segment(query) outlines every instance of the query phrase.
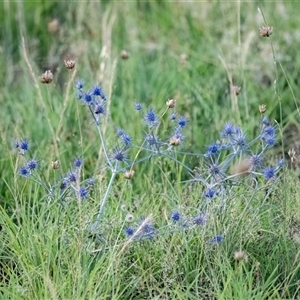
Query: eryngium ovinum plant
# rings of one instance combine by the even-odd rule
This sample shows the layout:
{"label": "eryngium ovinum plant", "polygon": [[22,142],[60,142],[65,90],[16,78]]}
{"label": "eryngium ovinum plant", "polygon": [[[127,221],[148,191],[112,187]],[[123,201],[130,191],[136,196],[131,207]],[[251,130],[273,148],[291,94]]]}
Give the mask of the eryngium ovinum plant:
{"label": "eryngium ovinum plant", "polygon": [[[157,226],[152,217],[141,217],[134,225],[131,214],[126,216],[129,225],[122,229],[125,238],[133,241],[156,238],[160,236],[180,231],[189,231],[193,228],[206,225],[210,218],[209,212],[211,207],[225,214],[228,205],[238,189],[242,186],[244,190],[258,191],[263,189],[269,191],[269,187],[278,181],[278,172],[283,165],[283,160],[278,161],[275,165],[268,165],[266,158],[266,152],[275,146],[277,129],[265,115],[259,122],[259,131],[255,139],[249,140],[241,127],[237,126],[230,122],[226,123],[220,133],[220,139],[208,145],[203,153],[187,153],[180,150],[187,132],[188,122],[187,118],[176,113],[176,100],[167,100],[165,110],[159,115],[155,108],[144,108],[143,103],[134,103],[136,116],[144,127],[144,133],[142,137],[133,136],[121,128],[117,128],[114,136],[105,136],[102,127],[104,118],[108,118],[106,111],[107,100],[101,86],[97,85],[90,90],[86,90],[82,80],[76,80],[75,85],[77,97],[82,104],[83,109],[89,110],[100,143],[104,153],[106,163],[102,168],[106,169],[110,175],[106,189],[92,220],[87,225],[88,230],[94,235],[101,231],[101,222],[105,220],[105,210],[117,175],[122,174],[126,180],[134,180],[135,167],[159,156],[174,162],[184,168],[191,177],[186,183],[193,186],[199,196],[198,207],[193,207],[193,214],[189,208],[182,207],[178,208],[174,207],[169,213],[169,218],[166,224]],[[51,201],[58,200],[58,205],[64,202],[66,198],[76,201],[89,201],[90,191],[94,186],[95,182],[94,177],[82,178],[82,169],[85,161],[82,157],[74,158],[73,168],[57,179],[54,184],[45,183],[39,173],[39,160],[28,155],[30,145],[28,139],[15,141],[14,145],[25,162],[19,169],[19,175],[40,184],[46,190],[45,197]],[[179,159],[181,153],[182,157],[190,155],[200,157],[198,167],[192,169]],[[211,236],[208,240],[211,244],[218,244],[224,240],[224,231]],[[164,132],[160,125],[162,120],[170,122],[171,132]],[[108,149],[107,144],[108,139],[115,140],[119,140],[112,149]],[[53,162],[52,168],[59,168],[59,162]],[[95,175],[100,170],[95,170]],[[232,170],[233,165],[237,166]]]}

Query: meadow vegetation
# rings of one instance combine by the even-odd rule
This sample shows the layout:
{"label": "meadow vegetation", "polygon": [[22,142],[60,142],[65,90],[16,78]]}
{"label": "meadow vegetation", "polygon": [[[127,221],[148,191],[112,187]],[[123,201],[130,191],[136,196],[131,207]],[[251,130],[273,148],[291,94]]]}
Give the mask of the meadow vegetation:
{"label": "meadow vegetation", "polygon": [[4,1],[0,7],[1,65],[0,120],[1,148],[0,217],[0,299],[275,299],[298,299],[300,295],[300,215],[299,178],[300,148],[298,100],[299,96],[300,32],[297,28],[298,16],[293,2],[241,1],[90,1]]}

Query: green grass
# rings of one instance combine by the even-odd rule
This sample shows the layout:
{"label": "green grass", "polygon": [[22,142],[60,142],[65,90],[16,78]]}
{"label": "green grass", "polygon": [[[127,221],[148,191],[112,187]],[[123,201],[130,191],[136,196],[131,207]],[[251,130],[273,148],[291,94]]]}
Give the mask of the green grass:
{"label": "green grass", "polygon": [[[159,236],[151,240],[133,241],[125,237],[126,215],[131,213],[135,218],[150,217],[156,228],[165,226],[173,210],[180,208],[188,215],[195,215],[203,200],[201,186],[184,182],[192,178],[185,169],[165,158],[154,157],[137,166],[132,180],[125,180],[121,174],[117,175],[105,207],[100,227],[96,233],[90,231],[90,224],[97,214],[110,178],[110,172],[99,169],[106,161],[92,118],[87,109],[76,98],[74,79],[83,78],[87,87],[100,83],[108,98],[107,117],[102,124],[108,149],[115,147],[115,128],[120,127],[141,141],[144,131],[140,118],[133,108],[136,101],[153,108],[161,115],[168,99],[176,99],[176,111],[189,119],[181,151],[204,154],[207,145],[218,139],[225,122],[230,121],[242,126],[250,140],[256,136],[261,118],[258,105],[267,105],[267,115],[279,125],[279,140],[267,159],[273,163],[291,148],[297,150],[299,131],[290,128],[299,128],[298,92],[300,60],[297,8],[299,3],[258,1],[244,2],[212,1],[208,2],[122,1],[64,2],[35,1],[13,2],[5,1],[0,7],[0,52],[0,83],[0,116],[1,152],[0,165],[2,177],[0,186],[0,299],[298,299],[300,278],[299,250],[300,208],[298,185],[299,170],[286,167],[274,185],[253,190],[246,178],[241,179],[242,184],[231,194],[225,213],[213,204],[207,210],[209,221],[206,226]],[[20,177],[17,170],[25,161],[12,147],[14,139],[30,138],[30,156],[38,159],[43,181],[52,185],[71,168],[74,157],[84,157],[83,177],[96,176],[95,186],[88,199],[82,202],[72,196],[62,203],[57,197],[47,198],[44,189],[38,184]],[[177,155],[191,170],[202,165],[199,156]],[[48,85],[42,85],[37,78],[47,69],[54,71],[54,81]],[[266,22],[275,28],[271,38],[259,37],[259,29]],[[65,70],[63,60],[68,58],[76,60],[76,70]],[[59,31],[50,33],[47,26],[56,17],[59,21]],[[225,235],[224,242],[214,246],[208,242],[217,234]],[[235,251],[246,251],[248,259],[240,262],[234,259]],[[231,92],[231,84],[241,86],[241,92],[237,98]],[[161,127],[168,137],[167,114],[161,121]],[[52,170],[51,161],[59,160],[61,168]],[[121,60],[121,50],[129,51],[129,59]]]}

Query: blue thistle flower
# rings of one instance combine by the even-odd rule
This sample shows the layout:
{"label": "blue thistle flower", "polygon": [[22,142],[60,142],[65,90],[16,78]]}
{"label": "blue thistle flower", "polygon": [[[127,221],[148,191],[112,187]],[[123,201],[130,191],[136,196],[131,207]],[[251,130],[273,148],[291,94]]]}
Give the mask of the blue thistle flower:
{"label": "blue thistle flower", "polygon": [[218,193],[214,190],[210,188],[208,188],[203,194],[204,197],[207,198],[211,198],[211,199],[215,197],[217,194]]}
{"label": "blue thistle flower", "polygon": [[141,103],[135,103],[135,107],[134,105],[135,109],[135,110],[140,111],[142,110],[143,106]]}
{"label": "blue thistle flower", "polygon": [[159,146],[160,146],[160,142],[157,136],[156,136],[152,133],[148,133],[145,138],[146,143],[149,147],[154,148],[156,149],[154,150],[158,150]]}
{"label": "blue thistle flower", "polygon": [[269,126],[270,124],[270,122],[267,116],[264,116],[262,120],[262,124],[266,126]]}
{"label": "blue thistle flower", "polygon": [[20,167],[19,171],[19,175],[23,177],[28,178],[31,174],[30,170],[27,166],[23,166],[21,167]]}
{"label": "blue thistle flower", "polygon": [[77,172],[73,171],[71,171],[70,173],[69,171],[68,177],[68,181],[71,182],[76,182],[78,177],[78,176]]}
{"label": "blue thistle flower", "polygon": [[200,214],[194,217],[194,224],[198,226],[202,226],[206,224],[207,222],[207,215],[203,214],[205,213],[200,213]]}
{"label": "blue thistle flower", "polygon": [[148,223],[144,224],[143,223],[144,220],[142,219],[140,223],[141,224],[143,224],[142,230],[142,235],[139,237],[144,238],[150,238],[150,239],[154,237],[155,231],[155,230],[151,222],[146,222]]}
{"label": "blue thistle flower", "polygon": [[144,119],[148,126],[157,126],[159,123],[159,121],[156,114],[155,113],[153,109],[149,109],[146,114],[145,113]]}
{"label": "blue thistle flower", "polygon": [[274,135],[270,135],[264,134],[262,135],[261,136],[261,140],[267,144],[267,146],[272,147],[275,145],[276,141],[276,137]]}
{"label": "blue thistle flower", "polygon": [[38,167],[38,163],[37,160],[33,159],[29,160],[27,163],[27,168],[30,170],[28,171],[32,171],[34,170]]}
{"label": "blue thistle flower", "polygon": [[130,237],[130,236],[134,235],[135,230],[131,227],[126,227],[125,230],[125,234]]}
{"label": "blue thistle flower", "polygon": [[75,83],[75,87],[80,90],[83,89],[84,85],[83,80],[79,79],[77,79]]}
{"label": "blue thistle flower", "polygon": [[121,139],[122,143],[126,146],[128,146],[132,144],[132,140],[130,136],[126,134],[123,134],[121,137]]}
{"label": "blue thistle flower", "polygon": [[20,144],[19,141],[16,140],[13,142],[13,146],[15,149],[19,149],[20,148]]}
{"label": "blue thistle flower", "polygon": [[268,126],[263,129],[264,133],[270,136],[275,136],[276,131],[274,126],[268,125],[270,126]]}
{"label": "blue thistle flower", "polygon": [[63,178],[61,183],[60,186],[61,191],[63,191],[67,189],[70,183],[69,179],[67,178]]}
{"label": "blue thistle flower", "polygon": [[112,158],[115,160],[122,162],[126,160],[125,154],[124,151],[122,151],[119,147],[115,147],[113,150]]}
{"label": "blue thistle flower", "polygon": [[86,199],[89,195],[89,194],[88,190],[84,187],[80,187],[78,193],[79,198],[82,199]]}
{"label": "blue thistle flower", "polygon": [[177,116],[176,112],[175,112],[171,114],[170,117],[171,121],[172,121],[176,120]]}
{"label": "blue thistle flower", "polygon": [[205,156],[212,156],[216,154],[220,151],[221,147],[220,148],[220,143],[217,142],[212,144],[208,146],[207,145],[207,150],[205,154]]}
{"label": "blue thistle flower", "polygon": [[94,104],[93,93],[84,93],[82,97],[82,100],[84,104],[90,106],[88,105],[92,105]]}
{"label": "blue thistle flower", "polygon": [[105,115],[106,111],[105,104],[102,102],[97,102],[94,107],[94,112],[96,115],[100,115],[101,114]]}
{"label": "blue thistle flower", "polygon": [[221,133],[221,137],[226,138],[230,137],[236,134],[236,127],[231,123],[229,122],[225,124],[224,127],[223,131]]}
{"label": "blue thistle flower", "polygon": [[221,173],[221,171],[218,165],[216,164],[211,164],[209,167],[209,171],[211,175],[220,175]]}
{"label": "blue thistle flower", "polygon": [[224,241],[224,236],[220,235],[218,235],[214,236],[210,241],[211,246],[212,245],[216,245],[222,243],[220,242]]}
{"label": "blue thistle flower", "polygon": [[95,96],[99,96],[105,101],[106,101],[106,97],[101,87],[97,85],[97,86],[94,87],[92,91],[93,95]]}
{"label": "blue thistle flower", "polygon": [[120,128],[117,128],[116,130],[116,134],[119,138],[120,137],[125,134],[126,134],[124,130]]}
{"label": "blue thistle flower", "polygon": [[171,215],[171,219],[176,222],[178,222],[180,220],[180,216],[181,217],[179,212],[177,211],[173,212]]}
{"label": "blue thistle flower", "polygon": [[187,118],[183,117],[180,117],[179,121],[178,119],[178,125],[182,128],[184,128],[187,124]]}
{"label": "blue thistle flower", "polygon": [[275,178],[275,174],[276,172],[274,168],[270,166],[268,167],[263,170],[263,174],[266,180],[276,179]]}
{"label": "blue thistle flower", "polygon": [[255,154],[250,157],[250,162],[252,166],[257,167],[261,167],[263,159],[264,158],[260,155],[257,155]]}
{"label": "blue thistle flower", "polygon": [[27,139],[23,139],[25,140],[20,141],[19,146],[19,148],[25,151],[29,150],[29,140]]}
{"label": "blue thistle flower", "polygon": [[117,136],[121,139],[122,143],[126,146],[131,145],[132,141],[131,137],[122,129],[121,128],[117,128],[116,133]]}
{"label": "blue thistle flower", "polygon": [[94,186],[95,182],[95,179],[90,177],[90,179],[89,177],[86,181],[87,185],[92,186]]}
{"label": "blue thistle flower", "polygon": [[80,157],[79,157],[75,159],[73,164],[75,164],[73,165],[77,168],[79,168],[83,166],[83,159]]}

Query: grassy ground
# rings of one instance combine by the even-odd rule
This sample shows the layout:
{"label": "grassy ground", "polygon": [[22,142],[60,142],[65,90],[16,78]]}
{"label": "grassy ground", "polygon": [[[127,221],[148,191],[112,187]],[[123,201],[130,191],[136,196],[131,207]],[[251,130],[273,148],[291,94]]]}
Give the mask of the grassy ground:
{"label": "grassy ground", "polygon": [[[297,3],[281,1],[271,2],[258,1],[242,2],[213,1],[198,2],[133,1],[53,2],[41,1],[5,2],[0,6],[1,50],[0,88],[1,180],[0,185],[0,291],[2,299],[299,299],[300,266],[299,261],[300,224],[298,180],[299,174],[287,155],[288,150],[294,148],[296,152],[294,162],[298,160],[299,130],[298,92],[300,66]],[[266,166],[276,164],[279,158],[286,157],[286,165],[271,182],[260,177],[255,184],[248,175],[231,182],[230,172],[226,178],[232,185],[223,185],[222,200],[226,199],[226,206],[216,200],[207,205],[203,196],[206,188],[192,171],[198,168],[200,178],[209,167],[202,154],[207,151],[207,146],[218,140],[225,123],[230,121],[243,128],[248,142],[259,135],[262,117],[258,107],[263,104],[267,106],[266,114],[276,127],[277,143],[264,156]],[[170,157],[153,155],[134,167],[135,175],[131,180],[125,180],[121,171],[107,165],[108,160],[99,136],[100,127],[109,153],[116,145],[115,128],[121,128],[131,135],[134,145],[141,145],[147,133],[142,116],[133,108],[136,102],[143,103],[144,109],[153,108],[161,118],[157,135],[167,142],[173,129],[165,104],[168,99],[176,99],[176,112],[188,120],[182,144]],[[82,78],[87,90],[100,83],[106,96],[106,115],[97,128],[87,106],[77,99],[76,78]],[[84,163],[74,190],[91,176],[95,181],[86,199],[71,193],[64,197],[55,192],[49,197],[50,190],[71,171],[75,157],[83,157]],[[37,159],[39,167],[29,179],[19,176],[19,169],[29,157]],[[158,233],[151,238],[128,237],[125,233],[127,227],[144,230],[146,223]],[[30,149],[24,158],[14,147],[14,140],[30,140]],[[42,84],[39,78],[48,69],[55,74],[52,83]],[[271,37],[261,37],[258,30],[264,25],[274,26]],[[127,157],[131,162],[148,155],[128,150]],[[65,68],[64,59],[75,59],[76,67],[70,71]],[[169,216],[177,211],[186,224],[173,222]],[[205,224],[197,224],[194,217],[205,211]],[[233,86],[242,87],[238,96],[232,90]],[[123,49],[129,54],[129,58],[120,57]],[[259,143],[252,147],[253,152],[262,147]],[[59,161],[60,169],[53,168],[54,161]],[[99,207],[105,202],[104,209],[99,216]],[[92,229],[98,214],[100,222]]]}

